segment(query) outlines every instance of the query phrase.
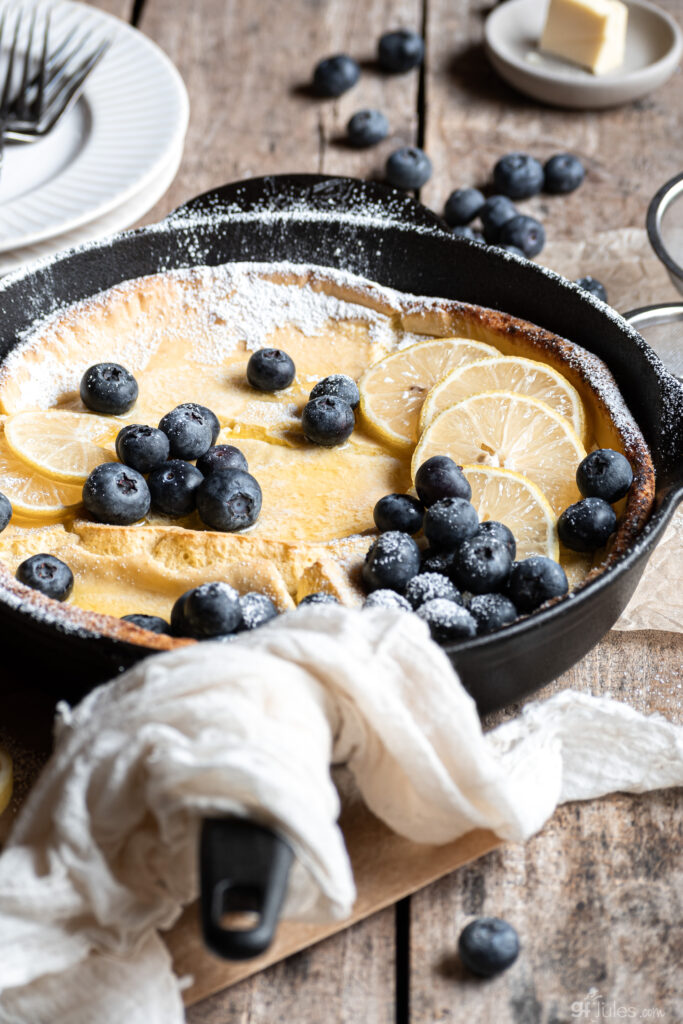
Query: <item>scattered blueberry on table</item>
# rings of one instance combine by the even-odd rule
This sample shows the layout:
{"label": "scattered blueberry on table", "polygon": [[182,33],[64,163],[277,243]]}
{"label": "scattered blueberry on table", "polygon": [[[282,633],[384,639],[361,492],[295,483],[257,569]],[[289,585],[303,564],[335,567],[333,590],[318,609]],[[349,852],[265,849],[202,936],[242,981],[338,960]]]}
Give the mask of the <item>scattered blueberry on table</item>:
{"label": "scattered blueberry on table", "polygon": [[345,54],[339,54],[321,60],[315,67],[313,77],[313,90],[320,96],[326,98],[335,98],[340,96],[351,88],[358,82],[360,75],[360,67],[354,59]]}
{"label": "scattered blueberry on table", "polygon": [[539,161],[528,154],[516,152],[505,155],[498,160],[493,169],[493,183],[497,192],[512,199],[521,199],[533,196],[541,192],[544,184],[544,169]]}
{"label": "scattered blueberry on table", "polygon": [[381,532],[396,530],[412,535],[418,532],[422,528],[424,513],[424,508],[421,502],[412,495],[393,493],[380,498],[374,508],[373,515],[376,527]]}
{"label": "scattered blueberry on table", "polygon": [[344,401],[355,410],[361,401],[358,386],[352,378],[344,374],[332,374],[315,384],[309,395],[310,400],[326,395],[330,395],[339,398]]}
{"label": "scattered blueberry on table", "polygon": [[421,65],[424,58],[424,42],[422,36],[415,32],[407,29],[400,29],[382,34],[378,44],[378,63],[383,70],[395,73],[403,73]]}
{"label": "scattered blueberry on table", "polygon": [[470,224],[480,213],[486,201],[484,195],[476,188],[469,187],[457,189],[451,193],[445,204],[444,217],[447,223],[452,227],[464,226]]}
{"label": "scattered blueberry on table", "polygon": [[90,473],[83,486],[82,497],[85,508],[96,520],[108,524],[125,526],[136,522],[145,517],[150,510],[151,502],[150,491],[146,480],[138,471],[115,462],[100,464]]}
{"label": "scattered blueberry on table", "polygon": [[209,450],[197,459],[196,466],[203,476],[207,476],[214,472],[226,469],[239,469],[248,472],[248,462],[243,453],[235,446],[229,444],[213,445]]}
{"label": "scattered blueberry on table", "polygon": [[196,491],[196,504],[199,515],[205,525],[213,529],[226,532],[236,532],[247,528],[255,523],[262,507],[262,492],[257,480],[250,474],[238,469],[227,469],[212,473],[201,481]]}
{"label": "scattered blueberry on table", "polygon": [[116,363],[99,363],[91,366],[84,372],[80,384],[80,397],[86,407],[92,411],[102,414],[117,415],[127,412],[134,404],[137,399],[139,391],[137,382],[132,374],[124,367]]}
{"label": "scattered blueberry on table", "polygon": [[347,125],[347,135],[349,143],[356,148],[366,148],[374,145],[386,138],[389,133],[389,123],[386,117],[381,111],[374,109],[363,109],[354,114],[350,119]]}
{"label": "scattered blueberry on table", "polygon": [[589,275],[578,279],[575,283],[588,292],[604,302],[607,302],[607,292],[605,286],[599,280]]}
{"label": "scattered blueberry on table", "polygon": [[214,424],[201,407],[190,402],[176,407],[162,417],[157,427],[168,436],[171,459],[193,460],[201,456],[212,446],[214,434]]}
{"label": "scattered blueberry on table", "polygon": [[73,589],[74,583],[73,573],[67,564],[52,554],[36,554],[21,562],[16,571],[17,580],[27,586],[40,592],[46,596],[59,601],[64,601],[69,597]]}
{"label": "scattered blueberry on table", "polygon": [[599,497],[611,504],[623,498],[627,493],[633,481],[633,472],[630,464],[624,455],[612,449],[598,449],[588,454],[582,461],[577,469],[576,480],[579,490],[584,497]]}
{"label": "scattered blueberry on table", "polygon": [[0,532],[4,531],[12,517],[13,511],[11,503],[4,493],[0,493]]}
{"label": "scattered blueberry on table", "polygon": [[466,224],[461,226],[455,226],[452,230],[452,234],[458,237],[463,237],[475,242],[484,242],[484,237],[482,233],[475,230]]}
{"label": "scattered blueberry on table", "polygon": [[170,443],[166,434],[159,429],[142,424],[130,424],[120,429],[115,442],[117,456],[121,462],[143,474],[148,473],[168,460],[170,453]]}
{"label": "scattered blueberry on table", "polygon": [[354,412],[350,405],[342,399],[333,395],[323,395],[308,401],[302,412],[302,429],[307,439],[314,443],[324,447],[334,447],[346,441],[353,431],[355,424]]}
{"label": "scattered blueberry on table", "polygon": [[567,153],[553,155],[544,165],[544,190],[551,194],[568,194],[577,189],[583,182],[585,175],[585,170],[580,160],[574,155]]}
{"label": "scattered blueberry on table", "polygon": [[483,232],[486,242],[490,244],[496,244],[499,239],[501,230],[505,223],[518,215],[518,210],[512,201],[507,196],[495,194],[489,197],[480,210],[479,214],[483,227]]}
{"label": "scattered blueberry on table", "polygon": [[493,917],[482,917],[474,920],[463,929],[458,939],[458,949],[461,963],[473,973],[482,977],[492,977],[510,967],[518,957],[520,949],[519,937],[515,929],[508,923],[501,919]]}
{"label": "scattered blueberry on table", "polygon": [[151,472],[148,478],[148,484],[152,508],[157,513],[174,518],[186,516],[192,513],[196,506],[197,491],[204,478],[201,472],[190,462],[180,459],[171,459]]}
{"label": "scattered blueberry on table", "polygon": [[426,153],[418,147],[412,146],[406,146],[397,150],[390,155],[386,164],[386,177],[388,182],[395,187],[407,190],[415,190],[420,188],[430,179],[432,172],[432,164]]}
{"label": "scattered blueberry on table", "polygon": [[586,497],[568,507],[560,515],[557,525],[559,538],[566,547],[579,552],[591,552],[605,545],[617,526],[617,518],[612,506],[601,497]]}
{"label": "scattered blueberry on table", "polygon": [[171,626],[166,620],[159,616],[136,613],[133,613],[121,616],[122,621],[129,622],[143,629],[162,635],[171,635]]}
{"label": "scattered blueberry on table", "polygon": [[286,389],[292,384],[296,374],[295,364],[289,355],[282,350],[273,348],[263,348],[256,351],[251,355],[247,365],[246,374],[249,384],[258,390],[271,393]]}
{"label": "scattered blueberry on table", "polygon": [[542,224],[534,218],[526,215],[519,214],[509,219],[501,226],[498,237],[501,246],[511,245],[517,248],[528,258],[538,255],[545,245],[545,231]]}

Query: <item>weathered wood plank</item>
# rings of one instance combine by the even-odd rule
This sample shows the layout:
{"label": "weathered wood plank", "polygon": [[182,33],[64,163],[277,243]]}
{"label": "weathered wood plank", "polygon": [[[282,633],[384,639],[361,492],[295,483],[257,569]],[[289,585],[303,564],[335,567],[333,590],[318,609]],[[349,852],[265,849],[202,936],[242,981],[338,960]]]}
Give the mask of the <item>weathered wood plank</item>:
{"label": "weathered wood plank", "polygon": [[[683,954],[682,906],[683,880],[682,790],[633,797],[622,795],[560,808],[542,832],[525,844],[508,844],[414,896],[411,905],[411,1024],[446,1024],[477,1020],[509,1024],[573,1020],[572,1004],[581,1001],[593,987],[609,1005],[662,1010],[662,1020],[678,1020],[681,1014],[680,965]],[[683,639],[674,633],[611,634],[578,665],[539,696],[547,696],[564,685],[616,697],[646,712],[658,711],[675,720],[683,720]],[[524,948],[517,964],[498,979],[483,983],[466,974],[456,957],[458,933],[472,917],[484,914],[506,918],[517,927]],[[520,708],[510,708],[496,719],[516,714]]]}
{"label": "weathered wood plank", "polygon": [[96,7],[125,21],[131,23],[134,7],[135,0],[86,0],[91,6]]}
{"label": "weathered wood plank", "polygon": [[[261,174],[295,172],[351,174],[361,177],[380,173],[389,151],[415,139],[418,75],[386,76],[372,66],[377,38],[389,25],[420,26],[420,0],[328,0],[318,3],[263,0],[257,4],[205,0],[200,4],[174,4],[172,14],[165,0],[146,0],[139,27],[164,48],[181,72],[189,90],[191,109],[190,125],[183,162],[172,188],[144,220],[153,223],[189,197],[227,182]],[[313,98],[307,88],[314,66],[320,58],[342,51],[354,56],[364,66],[360,82],[348,94],[334,101]],[[386,112],[392,127],[392,138],[370,151],[352,151],[341,139],[350,114],[366,106],[378,106]]]}
{"label": "weathered wood plank", "polygon": [[[571,196],[540,196],[520,203],[520,208],[544,221],[549,237],[581,239],[597,231],[629,226],[644,227],[647,206],[656,189],[681,169],[680,131],[683,89],[683,74],[680,68],[661,89],[633,104],[607,111],[565,111],[541,105],[513,90],[490,68],[481,44],[484,21],[493,4],[479,0],[428,0],[426,100],[427,112],[425,147],[434,164],[434,176],[422,191],[423,202],[440,212],[450,191],[463,185],[487,185],[495,161],[506,152],[523,149],[544,160],[555,152],[571,150],[584,160],[588,171],[584,186]],[[660,5],[680,20],[681,0],[663,0]]]}

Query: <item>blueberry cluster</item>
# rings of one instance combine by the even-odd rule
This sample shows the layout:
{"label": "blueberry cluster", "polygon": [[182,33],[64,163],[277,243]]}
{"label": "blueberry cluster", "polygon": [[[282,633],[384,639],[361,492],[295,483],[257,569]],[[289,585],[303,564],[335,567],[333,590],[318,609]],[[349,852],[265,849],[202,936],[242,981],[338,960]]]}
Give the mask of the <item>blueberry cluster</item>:
{"label": "blueberry cluster", "polygon": [[558,520],[558,534],[563,544],[570,549],[581,552],[592,552],[604,546],[617,527],[617,517],[612,505],[626,495],[632,483],[633,473],[628,460],[619,452],[609,449],[599,449],[592,452],[582,461],[577,470],[576,481],[583,498],[563,511]]}
{"label": "blueberry cluster", "polygon": [[253,630],[267,623],[278,615],[277,609],[268,595],[252,592],[241,595],[231,586],[223,582],[207,582],[182,594],[173,605],[170,623],[158,616],[133,613],[122,616],[123,620],[155,633],[204,640],[231,638],[236,633]]}
{"label": "blueberry cluster", "polygon": [[[435,640],[449,641],[491,633],[514,622],[520,614],[528,614],[550,599],[564,595],[569,587],[561,565],[541,555],[515,562],[516,541],[508,527],[496,521],[481,522],[471,500],[471,488],[460,467],[448,456],[434,456],[421,465],[414,480],[418,498],[405,494],[392,494],[379,499],[373,512],[380,535],[369,548],[362,570],[362,579],[369,594],[363,607],[394,607],[414,611],[427,622]],[[414,537],[421,529],[429,546],[421,551]]]}

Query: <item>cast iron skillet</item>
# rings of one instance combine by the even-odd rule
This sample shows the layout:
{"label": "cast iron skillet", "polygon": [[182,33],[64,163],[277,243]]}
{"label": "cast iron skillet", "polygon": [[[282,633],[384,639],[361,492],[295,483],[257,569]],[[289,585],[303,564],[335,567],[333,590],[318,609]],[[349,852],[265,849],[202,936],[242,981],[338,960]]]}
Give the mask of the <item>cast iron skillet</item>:
{"label": "cast iron skillet", "polygon": [[[129,279],[169,269],[232,261],[290,261],[342,268],[401,291],[469,302],[501,310],[567,337],[605,360],[651,449],[657,477],[655,507],[649,523],[625,556],[572,598],[493,635],[446,646],[446,650],[482,713],[511,703],[555,678],[577,661],[611,628],[633,593],[649,557],[683,495],[683,387],[665,368],[640,336],[627,323],[581,289],[538,266],[449,234],[436,216],[403,194],[379,185],[350,179],[302,175],[261,178],[227,186],[190,201],[163,222],[64,254],[26,274],[13,274],[0,283],[0,360],[4,358],[35,319]],[[203,913],[206,938],[212,949],[227,956],[251,956],[268,945],[284,889],[291,852],[282,838],[274,837],[273,849],[254,866],[247,855],[241,859],[239,875],[228,876],[219,848],[235,824],[213,819],[205,822],[203,838]],[[0,588],[0,620],[6,644],[19,645],[22,654],[39,652],[54,687],[73,690],[74,679],[85,687],[112,676],[145,655],[145,649],[124,639],[104,636],[91,629],[47,622],[32,610],[10,604]],[[221,929],[220,918],[225,910],[262,908],[258,934]],[[228,847],[235,850],[246,838],[230,833]],[[261,829],[260,850],[274,834]]]}

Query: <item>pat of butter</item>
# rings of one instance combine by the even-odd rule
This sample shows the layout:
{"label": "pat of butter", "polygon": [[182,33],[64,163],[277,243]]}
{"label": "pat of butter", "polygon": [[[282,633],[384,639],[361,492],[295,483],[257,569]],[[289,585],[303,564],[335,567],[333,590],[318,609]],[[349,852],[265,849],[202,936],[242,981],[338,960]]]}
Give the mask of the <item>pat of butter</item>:
{"label": "pat of butter", "polygon": [[619,0],[551,0],[540,44],[542,50],[585,67],[598,76],[612,71],[623,65],[625,49],[628,8]]}

